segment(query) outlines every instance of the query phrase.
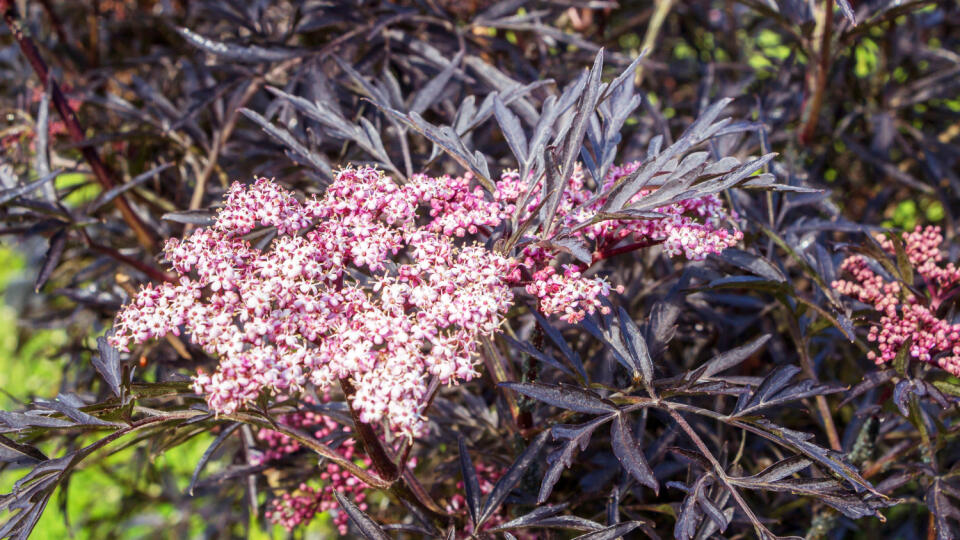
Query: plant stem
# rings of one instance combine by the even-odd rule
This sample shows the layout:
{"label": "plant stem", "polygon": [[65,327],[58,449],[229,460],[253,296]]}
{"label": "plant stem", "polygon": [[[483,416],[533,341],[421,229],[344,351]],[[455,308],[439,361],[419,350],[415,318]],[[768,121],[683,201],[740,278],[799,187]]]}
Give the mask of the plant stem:
{"label": "plant stem", "polygon": [[125,264],[142,272],[154,280],[166,282],[175,282],[174,277],[169,274],[151,266],[137,259],[127,256],[112,248],[94,243],[91,241],[87,244],[92,251],[105,255],[121,263]]}
{"label": "plant stem", "polygon": [[[206,163],[197,180],[191,199],[189,209],[194,210],[201,207],[207,183],[216,168],[220,155],[236,126],[239,116],[239,110],[245,106],[268,80],[278,74],[287,71],[302,59],[294,58],[280,63],[264,75],[256,77],[249,81],[243,93],[230,108],[221,130],[215,132],[213,145]],[[190,225],[186,228],[190,231]]]}
{"label": "plant stem", "polygon": [[355,393],[355,388],[349,378],[344,378],[339,381],[345,395],[354,423],[354,429],[378,476],[388,483],[387,489],[401,500],[423,515],[436,525],[442,528],[448,523],[449,517],[429,496],[406,466],[399,467],[370,424],[361,421],[351,402],[351,398]]}
{"label": "plant stem", "polygon": [[637,250],[657,245],[663,243],[665,240],[653,240],[650,239],[642,241],[636,242],[618,247],[601,249],[592,254],[591,266],[596,263],[615,256]]}
{"label": "plant stem", "polygon": [[717,477],[725,486],[753,525],[758,537],[762,539],[774,537],[770,531],[763,525],[743,498],[734,485],[729,482],[726,472],[703,441],[696,432],[677,410],[671,407],[667,407],[667,412],[677,423],[694,444],[700,452],[711,464]]}
{"label": "plant stem", "polygon": [[[655,0],[654,10],[647,27],[641,47],[641,54],[651,55],[656,45],[657,38],[665,20],[671,9],[674,4],[675,0]],[[636,86],[639,87],[643,79],[643,65],[639,64],[636,69],[634,81]]]}
{"label": "plant stem", "polygon": [[[95,148],[85,143],[84,131],[56,81],[51,75],[35,44],[23,31],[15,11],[13,0],[0,0],[0,10],[23,54],[27,59],[42,85],[50,87],[52,100],[54,106],[65,125],[72,142],[77,145],[104,191],[111,189],[118,184],[115,173],[103,162]],[[156,239],[139,218],[121,193],[114,201],[128,225],[132,228],[140,244],[149,252],[154,252],[156,245]]]}
{"label": "plant stem", "polygon": [[815,132],[823,103],[827,80],[831,65],[831,54],[830,45],[832,37],[833,23],[833,0],[823,0],[823,4],[819,14],[817,25],[819,32],[820,43],[817,51],[818,61],[815,65],[812,86],[812,95],[803,116],[804,119],[799,138],[801,144],[806,145],[810,143]]}
{"label": "plant stem", "polygon": [[[799,353],[801,367],[805,375],[816,383],[820,383],[810,357],[806,342],[802,336],[797,319],[788,305],[784,302],[789,320],[788,328]],[[818,411],[824,426],[831,448],[836,451],[842,451],[842,444],[827,401],[824,395],[816,395],[815,400]]]}
{"label": "plant stem", "polygon": [[355,388],[349,378],[342,378],[340,383],[353,419],[355,432],[362,443],[368,455],[371,459],[374,469],[380,477],[389,482],[394,482],[400,475],[399,469],[387,452],[372,426],[360,420],[358,415],[352,404],[352,398],[356,392]]}

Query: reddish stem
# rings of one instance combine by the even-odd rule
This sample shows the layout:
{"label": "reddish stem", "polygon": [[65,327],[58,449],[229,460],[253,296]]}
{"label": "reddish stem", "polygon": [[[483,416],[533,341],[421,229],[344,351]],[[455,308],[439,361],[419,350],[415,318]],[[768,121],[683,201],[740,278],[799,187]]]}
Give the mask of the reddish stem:
{"label": "reddish stem", "polygon": [[[51,75],[35,44],[23,31],[17,17],[12,0],[0,0],[0,10],[17,43],[43,86],[50,86],[52,102],[59,115],[64,122],[71,140],[80,148],[82,154],[104,190],[109,190],[117,185],[115,174],[101,159],[94,147],[85,143],[84,131],[56,81]],[[149,251],[154,251],[156,240],[137,215],[122,194],[115,198],[115,203],[127,223],[133,230],[142,246]]]}
{"label": "reddish stem", "polygon": [[352,398],[356,391],[351,381],[346,377],[339,381],[354,420],[356,434],[361,441],[378,475],[385,480],[392,482],[399,478],[399,469],[387,452],[375,431],[369,424],[361,421],[352,404]]}
{"label": "reddish stem", "polygon": [[359,416],[353,408],[351,397],[355,394],[355,388],[349,378],[344,378],[339,381],[345,395],[354,423],[355,432],[379,477],[390,484],[389,491],[400,499],[414,507],[437,525],[445,527],[448,517],[432,500],[407,467],[399,467],[381,441],[372,426],[359,420]]}
{"label": "reddish stem", "polygon": [[174,282],[175,278],[171,275],[147,264],[139,260],[125,255],[112,248],[90,242],[89,247],[92,251],[97,252],[110,257],[142,272],[155,281]]}
{"label": "reddish stem", "polygon": [[607,248],[594,252],[592,257],[591,266],[596,263],[615,256],[644,248],[650,247],[661,244],[665,240],[654,240],[648,239],[646,240],[632,243],[617,247]]}

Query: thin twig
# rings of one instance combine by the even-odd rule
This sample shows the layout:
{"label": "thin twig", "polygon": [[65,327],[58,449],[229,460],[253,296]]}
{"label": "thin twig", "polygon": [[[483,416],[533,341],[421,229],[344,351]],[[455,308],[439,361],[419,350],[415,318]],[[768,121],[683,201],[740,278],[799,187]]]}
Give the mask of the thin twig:
{"label": "thin twig", "polygon": [[[74,111],[67,101],[55,79],[50,75],[48,67],[42,58],[35,44],[24,32],[15,11],[13,0],[0,0],[0,10],[17,43],[43,86],[51,87],[51,97],[55,108],[66,126],[70,138],[79,148],[103,190],[110,190],[118,184],[115,173],[103,162],[95,148],[85,143],[86,137]],[[140,243],[149,253],[156,249],[156,240],[154,236],[139,218],[123,195],[118,195],[114,202],[128,225],[132,228]]]}
{"label": "thin twig", "polygon": [[147,264],[140,260],[127,256],[112,248],[89,241],[87,246],[93,251],[102,254],[142,272],[154,280],[166,282],[174,282],[175,278],[171,275]]}
{"label": "thin twig", "polygon": [[[673,6],[675,0],[655,0],[654,11],[647,26],[643,42],[640,50],[650,56],[656,46],[657,38],[665,20]],[[639,87],[643,80],[644,71],[644,67],[643,63],[637,65],[635,76],[635,85]]]}
{"label": "thin twig", "polygon": [[[801,335],[797,319],[787,305],[789,321],[789,331],[799,353],[801,367],[806,377],[819,384],[819,379],[814,368],[812,360],[809,355],[806,342]],[[825,396],[821,394],[815,397],[817,408],[825,429],[831,448],[836,451],[842,451],[842,444],[828,403]]]}

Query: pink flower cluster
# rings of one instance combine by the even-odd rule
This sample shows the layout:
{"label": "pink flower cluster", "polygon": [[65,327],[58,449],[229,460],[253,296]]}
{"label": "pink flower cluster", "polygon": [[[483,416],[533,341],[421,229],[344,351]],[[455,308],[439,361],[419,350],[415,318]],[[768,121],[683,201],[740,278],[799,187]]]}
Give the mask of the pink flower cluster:
{"label": "pink flower cluster", "polygon": [[[366,510],[367,485],[334,463],[328,463],[323,466],[318,479],[323,483],[318,488],[302,483],[294,493],[285,493],[271,502],[271,509],[264,514],[271,522],[290,530],[313,519],[316,514],[333,510],[333,522],[343,536],[347,533],[349,519],[347,514],[339,509],[334,492],[350,497],[359,508]],[[282,416],[277,420],[280,424],[310,432],[318,439],[323,439],[336,432],[349,433],[349,428],[341,426],[326,416],[308,410]],[[267,446],[255,464],[260,464],[279,459],[300,449],[300,444],[283,433],[268,429],[260,429],[256,438]],[[359,452],[353,439],[346,439],[339,450],[343,457],[354,462],[360,461],[367,467],[371,467],[371,460]],[[313,403],[308,397],[304,402]]]}
{"label": "pink flower cluster", "polygon": [[[166,256],[180,277],[178,282],[145,287],[117,318],[113,344],[125,350],[130,344],[185,330],[193,342],[221,360],[215,374],[199,373],[193,382],[197,391],[205,394],[212,409],[229,414],[265,391],[292,393],[310,383],[323,393],[340,379],[349,378],[357,389],[351,403],[365,423],[386,420],[394,431],[413,436],[423,428],[421,409],[431,376],[447,384],[475,377],[477,338],[495,333],[514,299],[507,279],[516,275],[516,263],[475,243],[456,244],[451,236],[436,232],[436,224],[417,225],[417,206],[443,193],[435,186],[443,180],[423,178],[400,187],[375,168],[343,169],[323,196],[300,202],[291,193],[264,178],[249,187],[234,183],[213,226],[196,231],[184,241],[170,240],[165,247]],[[259,225],[276,227],[278,234],[267,249],[256,249],[243,237]]]}
{"label": "pink flower cluster", "polygon": [[[739,242],[743,236],[739,229],[724,229],[724,224],[736,218],[735,213],[727,213],[719,196],[711,195],[687,200],[654,209],[666,217],[660,219],[610,220],[579,228],[579,224],[591,221],[605,202],[605,198],[592,199],[594,193],[586,188],[583,170],[578,164],[561,196],[556,214],[565,226],[574,231],[573,236],[593,247],[593,263],[601,260],[622,242],[635,243],[638,247],[661,244],[668,256],[685,256],[691,260],[701,260],[711,253],[717,253]],[[538,299],[539,309],[548,314],[560,314],[561,319],[574,324],[597,309],[604,310],[600,298],[609,294],[612,286],[602,278],[585,279],[582,268],[574,265],[561,265],[561,271],[553,264],[559,254],[532,243],[523,250],[523,266],[531,272],[533,277],[526,286],[526,292]],[[495,200],[503,205],[507,213],[513,213],[526,185],[516,171],[506,171],[496,185]],[[604,191],[641,165],[637,162],[621,167],[614,167],[603,185]],[[520,220],[526,219],[537,209],[541,198],[542,184],[537,184]],[[629,202],[638,202],[652,191],[644,189]]]}
{"label": "pink flower cluster", "polygon": [[[835,281],[832,285],[839,292],[871,305],[881,314],[879,324],[871,327],[868,336],[868,341],[877,343],[878,352],[868,352],[868,357],[879,365],[893,360],[901,349],[909,342],[909,356],[921,361],[934,363],[954,375],[960,376],[960,324],[951,324],[937,316],[937,311],[944,301],[953,296],[960,281],[960,270],[952,263],[942,264],[943,257],[940,250],[943,239],[939,227],[918,227],[914,231],[902,234],[904,249],[910,264],[925,290],[916,292],[897,281],[889,281],[873,270],[865,257],[858,255],[849,257],[843,261],[840,269],[850,275],[852,279]],[[889,238],[877,236],[882,248],[893,257],[897,249]]]}
{"label": "pink flower cluster", "polygon": [[[712,253],[718,253],[742,240],[743,233],[736,228],[728,229],[724,226],[737,218],[736,212],[727,212],[719,195],[712,194],[657,207],[652,211],[665,215],[660,219],[612,220],[600,222],[578,230],[574,235],[594,243],[598,254],[622,241],[643,242],[649,245],[662,244],[665,254],[674,257],[682,255],[691,260],[702,260]],[[593,192],[585,188],[585,176],[579,165],[569,180],[567,190],[562,194],[557,213],[567,227],[574,228],[581,223],[590,221],[607,200],[603,197],[592,200]],[[497,184],[497,199],[514,204],[524,186],[516,172],[507,172]],[[640,161],[613,167],[603,185],[604,192],[640,166]],[[630,204],[638,202],[656,190],[642,190],[630,200]],[[526,212],[532,212],[540,201],[539,190],[529,203]]]}
{"label": "pink flower cluster", "polygon": [[[425,427],[422,411],[430,378],[449,385],[476,377],[477,340],[497,332],[514,300],[512,286],[522,286],[537,299],[540,311],[574,323],[602,308],[601,300],[612,288],[604,278],[585,277],[578,266],[558,266],[558,254],[532,243],[516,258],[497,253],[464,236],[490,239],[491,232],[516,210],[517,200],[524,188],[516,173],[505,172],[490,199],[466,176],[457,178],[417,175],[401,186],[374,168],[342,169],[324,194],[302,201],[270,180],[260,179],[250,186],[234,183],[213,225],[182,240],[169,239],[163,251],[179,278],[177,282],[145,286],[117,317],[112,344],[122,349],[170,333],[186,332],[194,343],[220,361],[214,374],[199,372],[193,383],[215,411],[228,415],[265,392],[295,393],[309,383],[324,393],[341,379],[349,379],[357,391],[348,397],[363,423],[385,422],[395,432],[414,437]],[[721,227],[729,217],[716,197],[706,197],[657,209],[670,217],[660,220],[607,221],[580,230],[577,234],[603,251],[630,236],[665,245],[668,253],[697,259],[737,242],[741,234]],[[598,209],[602,201],[590,203],[582,172],[578,167],[562,197],[558,216],[572,224]],[[247,235],[259,226],[274,227],[278,235],[263,248],[253,246]],[[608,184],[632,170],[633,165],[615,170]]]}

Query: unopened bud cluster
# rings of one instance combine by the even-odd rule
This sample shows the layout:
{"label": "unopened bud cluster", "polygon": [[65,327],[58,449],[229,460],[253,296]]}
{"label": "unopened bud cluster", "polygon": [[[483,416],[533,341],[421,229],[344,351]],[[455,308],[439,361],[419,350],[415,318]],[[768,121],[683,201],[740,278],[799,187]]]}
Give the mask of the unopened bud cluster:
{"label": "unopened bud cluster", "polygon": [[[938,308],[952,296],[960,282],[960,271],[953,262],[944,264],[940,246],[944,240],[939,228],[931,226],[924,228],[918,226],[914,231],[902,233],[903,250],[915,276],[920,280],[910,289],[900,282],[886,277],[863,256],[855,255],[844,260],[840,269],[852,278],[833,282],[833,287],[840,292],[872,306],[881,316],[879,322],[870,328],[868,340],[876,344],[878,350],[869,352],[868,357],[879,365],[892,361],[905,346],[909,346],[909,356],[920,361],[934,363],[954,375],[960,376],[960,324],[952,324],[938,316]],[[890,239],[878,235],[877,240],[889,255],[896,257],[896,247]]]}
{"label": "unopened bud cluster", "polygon": [[[264,516],[272,522],[290,530],[313,519],[316,514],[331,511],[333,524],[337,527],[341,535],[347,535],[349,517],[339,506],[334,495],[335,491],[351,499],[362,511],[367,509],[366,499],[368,486],[335,463],[320,463],[320,471],[316,478],[319,482],[318,486],[301,483],[295,491],[284,493],[271,501],[269,509]],[[297,429],[310,434],[318,440],[326,440],[335,435],[348,434],[350,429],[335,422],[326,415],[308,410],[304,410],[281,416],[277,421],[281,425]],[[259,429],[257,439],[263,447],[262,453],[253,461],[252,465],[262,465],[281,459],[302,449],[300,443],[283,433],[269,429]],[[348,437],[337,449],[344,459],[363,464],[368,469],[371,465],[371,460],[359,451],[354,440]],[[308,405],[316,402],[307,396],[302,401]]]}

